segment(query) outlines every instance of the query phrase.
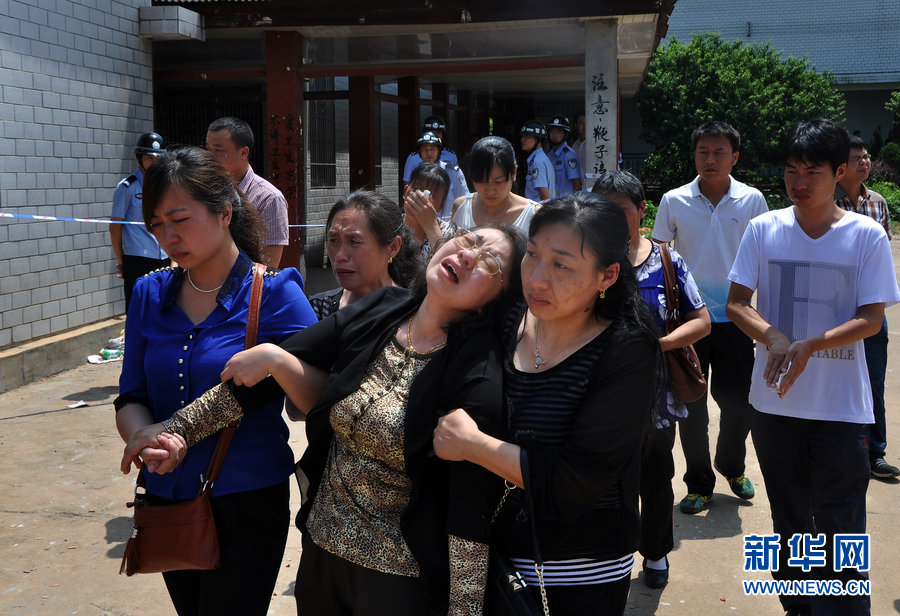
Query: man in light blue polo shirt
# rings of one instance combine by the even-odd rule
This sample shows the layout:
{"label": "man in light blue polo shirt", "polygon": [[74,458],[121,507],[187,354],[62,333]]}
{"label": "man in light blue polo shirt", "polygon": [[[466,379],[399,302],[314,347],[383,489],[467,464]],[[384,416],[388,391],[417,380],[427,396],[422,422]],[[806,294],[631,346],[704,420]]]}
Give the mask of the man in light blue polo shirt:
{"label": "man in light blue polo shirt", "polygon": [[[117,275],[124,280],[124,288],[127,313],[133,287],[136,280],[147,273],[169,265],[170,261],[154,237],[143,224],[142,201],[142,186],[143,176],[146,171],[165,150],[163,139],[158,133],[148,132],[140,136],[133,151],[138,163],[138,168],[130,175],[119,182],[114,193],[112,211],[110,219],[114,221],[125,221],[125,224],[110,224],[110,238],[116,258]],[[130,222],[139,222],[142,224],[127,224]]]}
{"label": "man in light blue polo shirt", "polygon": [[746,439],[749,433],[751,410],[748,400],[754,359],[753,342],[724,314],[730,283],[728,277],[744,232],[752,218],[768,211],[765,199],[759,191],[732,178],[730,173],[739,158],[740,134],[725,122],[707,122],[696,129],[692,136],[698,176],[690,183],[668,192],[661,199],[652,234],[654,241],[672,242],[687,263],[709,311],[712,323],[710,334],[694,344],[705,374],[712,368],[710,392],[721,410],[719,433],[714,460],[710,463],[707,396],[687,405],[688,417],[679,423],[681,442],[686,461],[685,481],[688,493],[678,505],[682,512],[692,514],[703,510],[710,504],[716,479],[713,467],[725,476],[732,491],[742,499],[751,499],[756,492],[745,474]]}

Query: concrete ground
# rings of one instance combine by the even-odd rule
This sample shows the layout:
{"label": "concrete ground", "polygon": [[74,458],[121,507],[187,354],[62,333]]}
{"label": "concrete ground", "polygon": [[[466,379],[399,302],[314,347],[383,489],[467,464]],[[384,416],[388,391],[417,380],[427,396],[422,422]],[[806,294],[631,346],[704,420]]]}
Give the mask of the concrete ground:
{"label": "concrete ground", "polygon": [[[125,506],[132,493],[134,475],[124,476],[117,469],[123,445],[115,430],[112,401],[116,395],[120,363],[84,365],[0,394],[0,615],[125,615],[158,616],[174,614],[160,575],[118,576],[119,564],[130,529],[130,511]],[[628,615],[690,616],[712,614],[782,615],[777,598],[744,596],[742,579],[768,579],[768,574],[746,574],[742,571],[744,534],[771,532],[769,509],[753,447],[748,441],[747,475],[756,483],[757,496],[747,503],[732,496],[723,480],[717,487],[712,508],[694,517],[675,512],[676,549],[670,554],[671,581],[663,591],[647,589],[641,578],[640,559],[633,573]],[[900,547],[900,481],[871,481],[868,494],[868,529],[871,536],[872,615],[900,614],[900,581],[892,577]],[[887,381],[889,462],[900,465],[900,352],[891,344]],[[280,616],[294,615],[293,582],[299,557],[299,532],[292,528],[269,614]],[[683,459],[676,445],[676,501],[683,496]],[[292,424],[291,444],[299,455],[305,445],[302,424]],[[887,311],[892,338],[900,339],[900,307]],[[899,243],[894,241],[895,262],[900,264]],[[710,436],[713,443],[718,426],[714,420]],[[300,502],[294,487],[293,503]],[[84,406],[68,407],[83,400]],[[332,283],[324,279],[321,289]],[[97,351],[89,347],[83,355]]]}

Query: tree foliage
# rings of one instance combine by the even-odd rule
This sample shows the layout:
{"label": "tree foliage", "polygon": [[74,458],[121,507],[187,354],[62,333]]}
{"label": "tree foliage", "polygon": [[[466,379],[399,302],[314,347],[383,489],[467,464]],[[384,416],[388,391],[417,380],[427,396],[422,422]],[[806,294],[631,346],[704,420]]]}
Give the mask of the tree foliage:
{"label": "tree foliage", "polygon": [[889,99],[885,105],[885,110],[892,112],[896,116],[900,116],[900,90],[891,92]]}
{"label": "tree foliage", "polygon": [[706,121],[721,120],[733,125],[742,134],[741,155],[735,174],[752,179],[773,165],[780,166],[780,146],[788,130],[795,122],[816,117],[827,117],[840,122],[844,119],[845,100],[835,88],[832,74],[816,72],[804,58],[784,57],[769,45],[724,41],[719,33],[694,34],[689,44],[673,40],[657,49],[638,92],[636,101],[642,120],[642,138],[656,148],[648,160],[645,175],[658,179],[665,186],[676,186],[689,181],[695,174],[690,136],[695,128]]}

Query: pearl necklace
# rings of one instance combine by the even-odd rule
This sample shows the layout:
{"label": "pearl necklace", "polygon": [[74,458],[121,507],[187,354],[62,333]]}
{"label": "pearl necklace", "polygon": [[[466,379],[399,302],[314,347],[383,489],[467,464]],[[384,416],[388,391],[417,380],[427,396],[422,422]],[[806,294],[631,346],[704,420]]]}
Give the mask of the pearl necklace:
{"label": "pearl necklace", "polygon": [[[408,321],[407,330],[407,347],[411,352],[416,354],[420,354],[415,348],[412,342],[411,333],[411,327],[413,319],[415,315],[412,315]],[[435,345],[428,350],[424,353],[420,353],[427,355],[446,345],[446,340]]]}
{"label": "pearl necklace", "polygon": [[186,275],[189,282],[194,289],[199,292],[204,293],[212,293],[217,291],[221,289],[224,284],[224,282],[217,287],[209,290],[198,288],[193,282],[190,274],[190,270],[185,270]]}

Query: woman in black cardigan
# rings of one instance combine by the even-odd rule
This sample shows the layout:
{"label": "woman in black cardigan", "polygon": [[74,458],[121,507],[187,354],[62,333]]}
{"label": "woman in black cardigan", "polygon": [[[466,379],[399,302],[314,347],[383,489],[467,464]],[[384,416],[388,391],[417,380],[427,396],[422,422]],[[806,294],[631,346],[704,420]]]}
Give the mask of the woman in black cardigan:
{"label": "woman in black cardigan", "polygon": [[522,272],[524,300],[508,314],[502,331],[504,347],[503,367],[510,437],[503,439],[487,433],[461,408],[441,418],[434,439],[435,453],[443,459],[474,462],[522,488],[533,504],[538,547],[543,561],[543,573],[538,573],[527,503],[522,490],[513,490],[497,518],[492,545],[507,555],[537,595],[544,589],[552,616],[623,615],[639,536],[638,500],[641,438],[649,423],[659,386],[658,375],[661,359],[654,326],[642,300],[628,256],[629,229],[621,208],[605,198],[587,193],[575,193],[545,204],[534,216]]}
{"label": "woman in black cardigan", "polygon": [[[484,314],[520,287],[519,270],[525,238],[511,227],[486,226],[439,246],[425,272],[426,295],[419,298],[400,288],[383,288],[277,345],[261,345],[232,357],[222,374],[222,383],[164,423],[146,430],[126,447],[126,458],[141,453],[145,460],[158,453],[140,449],[157,438],[162,429],[182,435],[189,445],[260,405],[271,393],[283,391],[306,416],[309,445],[297,468],[305,498],[297,520],[304,537],[296,591],[299,614],[418,614],[480,614],[485,584],[490,523],[502,486],[496,477],[469,463],[449,464],[431,455],[433,430],[441,413],[464,405],[484,432],[503,437],[501,378],[498,341]],[[164,471],[180,457],[175,450],[160,468]]]}

